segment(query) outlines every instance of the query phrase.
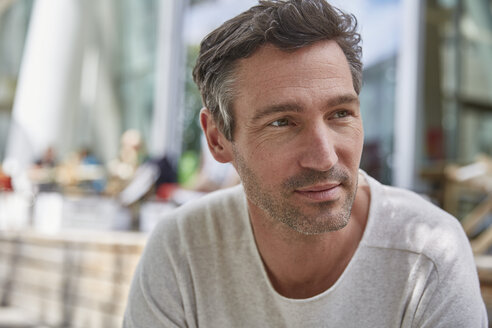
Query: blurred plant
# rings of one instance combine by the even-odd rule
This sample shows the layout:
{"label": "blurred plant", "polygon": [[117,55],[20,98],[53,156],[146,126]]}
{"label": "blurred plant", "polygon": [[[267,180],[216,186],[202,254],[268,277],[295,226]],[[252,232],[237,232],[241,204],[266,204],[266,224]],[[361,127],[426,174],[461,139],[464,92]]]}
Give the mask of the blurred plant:
{"label": "blurred plant", "polygon": [[199,165],[199,154],[194,151],[187,151],[182,154],[179,164],[178,171],[178,183],[185,187],[193,185],[196,179],[198,169]]}
{"label": "blurred plant", "polygon": [[[187,49],[186,71],[185,88],[185,110],[183,131],[183,143],[182,147],[184,156],[188,158],[192,157],[199,158],[200,154],[200,146],[201,130],[199,122],[199,114],[202,104],[200,93],[192,77],[192,71],[199,53],[199,45],[190,45]],[[198,161],[192,161],[194,167],[190,167],[190,162],[184,161],[188,163],[186,169],[187,174],[184,175],[188,177],[198,168]]]}

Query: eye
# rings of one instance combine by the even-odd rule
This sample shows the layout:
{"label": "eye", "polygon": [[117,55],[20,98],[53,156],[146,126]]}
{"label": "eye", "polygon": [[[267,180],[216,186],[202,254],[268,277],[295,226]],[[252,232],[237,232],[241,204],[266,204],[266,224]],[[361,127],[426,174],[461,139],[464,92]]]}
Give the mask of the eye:
{"label": "eye", "polygon": [[278,127],[282,127],[287,126],[292,123],[291,122],[288,118],[281,118],[283,119],[279,119],[270,123],[271,126]]}
{"label": "eye", "polygon": [[344,118],[350,115],[350,112],[347,110],[339,110],[341,111],[337,111],[334,115],[334,118]]}

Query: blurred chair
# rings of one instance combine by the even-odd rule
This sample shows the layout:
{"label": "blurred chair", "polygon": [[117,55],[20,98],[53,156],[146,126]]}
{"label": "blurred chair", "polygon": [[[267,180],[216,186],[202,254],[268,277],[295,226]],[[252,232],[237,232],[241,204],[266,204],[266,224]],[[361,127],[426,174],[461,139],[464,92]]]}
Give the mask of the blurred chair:
{"label": "blurred chair", "polygon": [[[481,254],[486,252],[492,245],[492,225],[487,224],[486,220],[492,212],[492,158],[485,155],[480,155],[474,163],[464,166],[450,165],[445,169],[446,183],[444,194],[444,209],[453,214],[458,213],[460,196],[474,194],[481,196],[482,200],[465,215],[461,222],[466,233],[471,240],[472,248],[475,254]],[[485,225],[484,231],[477,231]]]}

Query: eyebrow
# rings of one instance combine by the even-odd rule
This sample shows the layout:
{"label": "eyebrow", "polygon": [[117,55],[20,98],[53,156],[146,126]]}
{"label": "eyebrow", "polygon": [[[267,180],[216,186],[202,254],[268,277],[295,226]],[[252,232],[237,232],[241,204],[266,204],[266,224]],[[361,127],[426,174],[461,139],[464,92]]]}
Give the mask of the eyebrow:
{"label": "eyebrow", "polygon": [[302,112],[302,108],[298,105],[294,103],[283,103],[285,104],[272,105],[261,109],[256,113],[252,119],[254,122],[259,120],[272,114],[278,113],[289,112]]}
{"label": "eyebrow", "polygon": [[333,107],[345,104],[349,104],[353,103],[360,104],[359,97],[352,94],[344,94],[329,100],[326,105],[328,107]]}
{"label": "eyebrow", "polygon": [[[278,104],[265,107],[261,109],[253,116],[252,121],[257,121],[263,118],[276,113],[293,112],[302,112],[303,108],[298,104],[289,102],[289,103]],[[354,103],[359,104],[359,98],[352,94],[344,94],[329,100],[325,105],[326,108],[334,107],[345,104],[350,104]]]}

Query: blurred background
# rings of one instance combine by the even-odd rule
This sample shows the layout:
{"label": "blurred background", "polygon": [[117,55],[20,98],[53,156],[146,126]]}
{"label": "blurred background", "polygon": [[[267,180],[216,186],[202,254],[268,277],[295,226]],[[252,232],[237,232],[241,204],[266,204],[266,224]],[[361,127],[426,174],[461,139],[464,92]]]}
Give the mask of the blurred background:
{"label": "blurred background", "polygon": [[[201,39],[220,24],[257,3],[251,0],[0,0],[0,327],[120,327],[129,284],[147,235],[162,213],[213,190],[239,183],[231,165],[216,163],[207,150],[198,122],[201,99],[191,75]],[[413,189],[461,220],[474,248],[485,302],[492,305],[492,261],[489,254],[492,242],[492,99],[492,0],[332,0],[332,4],[358,17],[363,43],[364,83],[360,97],[365,131],[365,144],[361,167],[383,183]]]}

